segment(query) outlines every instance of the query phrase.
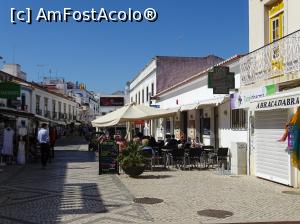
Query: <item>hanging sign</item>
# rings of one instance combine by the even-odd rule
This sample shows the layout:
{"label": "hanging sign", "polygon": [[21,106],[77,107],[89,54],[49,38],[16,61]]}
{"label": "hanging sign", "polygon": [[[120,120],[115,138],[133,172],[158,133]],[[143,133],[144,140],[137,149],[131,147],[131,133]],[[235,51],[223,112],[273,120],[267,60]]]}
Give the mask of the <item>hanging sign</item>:
{"label": "hanging sign", "polygon": [[11,99],[17,99],[15,98],[20,97],[21,88],[20,85],[12,82],[1,82],[0,85],[0,98]]}
{"label": "hanging sign", "polygon": [[250,106],[250,102],[253,100],[257,100],[260,98],[261,98],[272,95],[276,93],[277,89],[276,85],[272,84],[273,85],[255,87],[247,88],[243,88],[239,89],[239,91],[230,95],[231,109],[237,109],[246,108]]}
{"label": "hanging sign", "polygon": [[213,88],[213,94],[229,94],[229,90],[235,88],[235,80],[234,73],[229,71],[229,67],[221,66],[215,66],[213,69],[213,71],[208,72],[208,88]]}

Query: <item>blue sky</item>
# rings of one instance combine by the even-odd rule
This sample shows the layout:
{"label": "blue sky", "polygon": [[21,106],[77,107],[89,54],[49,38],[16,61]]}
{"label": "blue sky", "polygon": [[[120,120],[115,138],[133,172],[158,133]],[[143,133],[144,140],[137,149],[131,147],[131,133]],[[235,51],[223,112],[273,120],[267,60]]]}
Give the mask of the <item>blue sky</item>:
{"label": "blue sky", "polygon": [[[226,58],[239,54],[248,52],[248,0],[174,0],[170,1],[164,0],[70,0],[54,0],[50,1],[42,0],[2,0],[0,10],[0,54],[7,63],[19,63],[27,74],[28,80],[38,81],[39,77],[52,71],[52,76],[65,77],[66,80],[77,81],[86,83],[88,89],[99,92],[110,93],[116,90],[123,90],[126,82],[131,79],[156,55],[183,56],[202,56],[213,54]],[[10,21],[10,11],[12,7],[22,11],[27,7],[31,8],[35,14],[42,7],[48,10],[61,10],[65,7],[69,7],[75,10],[89,10],[93,8],[98,9],[103,7],[109,10],[126,10],[130,8],[137,10],[143,10],[149,7],[153,8],[157,11],[159,16],[157,21],[153,23],[146,22],[138,23],[78,23],[74,22],[62,23],[39,23],[35,22],[31,25],[20,23],[13,25]]]}

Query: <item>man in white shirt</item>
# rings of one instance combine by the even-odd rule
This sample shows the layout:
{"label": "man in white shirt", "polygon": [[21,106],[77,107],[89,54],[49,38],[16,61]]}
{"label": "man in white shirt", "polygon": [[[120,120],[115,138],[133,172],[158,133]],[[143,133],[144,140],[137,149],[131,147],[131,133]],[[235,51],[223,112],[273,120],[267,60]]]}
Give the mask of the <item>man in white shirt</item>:
{"label": "man in white shirt", "polygon": [[47,124],[45,123],[44,122],[41,126],[41,129],[39,130],[37,138],[40,145],[41,153],[41,161],[43,168],[45,168],[47,164],[47,162],[49,158],[50,149],[49,140],[49,133],[47,128]]}

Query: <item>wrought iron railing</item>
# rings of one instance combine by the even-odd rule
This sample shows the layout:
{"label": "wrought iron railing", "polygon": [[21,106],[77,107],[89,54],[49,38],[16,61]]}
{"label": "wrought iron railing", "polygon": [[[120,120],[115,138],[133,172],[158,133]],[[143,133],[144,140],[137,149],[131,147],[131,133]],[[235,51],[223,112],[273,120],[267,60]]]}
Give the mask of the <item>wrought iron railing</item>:
{"label": "wrought iron railing", "polygon": [[45,109],[44,113],[44,117],[49,118],[51,118],[51,114],[50,111],[46,111]]}
{"label": "wrought iron railing", "polygon": [[59,113],[59,119],[64,119],[64,114],[63,113]]}
{"label": "wrought iron railing", "polygon": [[52,111],[52,119],[56,120],[57,118],[58,120],[58,112]]}
{"label": "wrought iron railing", "polygon": [[42,110],[37,108],[36,111],[37,116],[38,115],[42,115]]}
{"label": "wrought iron railing", "polygon": [[241,85],[243,86],[262,81],[286,75],[295,73],[300,71],[300,30],[299,30],[274,42],[252,52],[246,55],[240,59],[241,81]]}
{"label": "wrought iron railing", "polygon": [[28,105],[26,105],[22,104],[21,107],[21,111],[23,111],[27,112],[28,110]]}

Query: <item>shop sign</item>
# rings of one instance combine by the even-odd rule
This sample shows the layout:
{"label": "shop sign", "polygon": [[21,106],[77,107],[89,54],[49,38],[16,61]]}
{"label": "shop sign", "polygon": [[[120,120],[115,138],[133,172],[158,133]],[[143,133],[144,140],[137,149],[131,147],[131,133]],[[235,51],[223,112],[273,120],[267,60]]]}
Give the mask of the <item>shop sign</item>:
{"label": "shop sign", "polygon": [[250,101],[258,99],[263,97],[272,95],[275,93],[276,93],[277,88],[275,84],[271,85],[258,87],[246,88],[240,89],[238,93],[231,94],[231,99],[230,97],[231,105],[231,109],[235,109],[246,108],[250,106]]}
{"label": "shop sign", "polygon": [[208,72],[208,88],[213,88],[213,93],[216,94],[228,94],[230,89],[234,89],[235,87],[235,80],[234,73],[229,71],[229,67],[221,66],[215,66],[213,69],[213,71]]}
{"label": "shop sign", "polygon": [[133,122],[135,123],[133,124],[138,125],[144,125],[145,124],[144,120],[137,120]]}
{"label": "shop sign", "polygon": [[257,102],[255,102],[255,106],[256,110],[266,110],[284,108],[291,108],[300,105],[300,97],[298,96],[292,96],[290,97],[282,97],[268,100]]}
{"label": "shop sign", "polygon": [[154,105],[150,105],[150,107],[159,108],[160,108],[160,105],[158,105],[152,104]]}
{"label": "shop sign", "polygon": [[15,98],[20,97],[21,88],[20,85],[12,82],[4,82],[0,83],[0,98],[11,99],[17,99]]}
{"label": "shop sign", "polygon": [[100,97],[100,106],[124,106],[124,97]]}

